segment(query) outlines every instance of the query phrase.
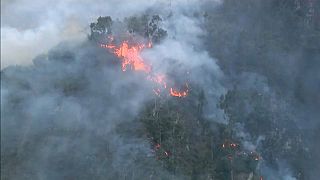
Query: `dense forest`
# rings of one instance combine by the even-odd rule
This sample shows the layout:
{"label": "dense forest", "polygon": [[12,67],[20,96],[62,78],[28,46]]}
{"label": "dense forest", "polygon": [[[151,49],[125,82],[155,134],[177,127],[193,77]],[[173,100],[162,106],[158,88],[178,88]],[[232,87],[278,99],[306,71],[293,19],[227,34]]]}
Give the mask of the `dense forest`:
{"label": "dense forest", "polygon": [[[194,10],[187,9],[177,10],[168,5],[165,10],[151,9],[142,14],[122,19],[103,15],[89,25],[90,31],[85,42],[75,45],[71,42],[63,42],[46,54],[37,56],[30,66],[11,66],[1,70],[1,179],[203,179],[226,180],[317,180],[319,176],[320,128],[320,1],[310,0],[225,0],[220,4],[213,7],[210,1],[202,3]],[[149,42],[153,45],[141,53],[145,57],[162,61],[152,62],[154,71],[165,71],[172,85],[187,89],[188,95],[179,97],[155,93],[153,83],[145,80],[144,74],[130,70],[122,71],[118,56],[112,52],[109,44],[101,45],[109,41],[118,46],[123,41],[130,43]]]}

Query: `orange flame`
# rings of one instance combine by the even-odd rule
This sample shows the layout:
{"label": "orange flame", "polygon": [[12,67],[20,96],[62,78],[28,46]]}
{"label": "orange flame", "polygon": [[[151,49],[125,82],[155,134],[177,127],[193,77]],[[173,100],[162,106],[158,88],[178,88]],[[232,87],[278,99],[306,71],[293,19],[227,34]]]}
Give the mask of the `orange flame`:
{"label": "orange flame", "polygon": [[188,91],[180,91],[182,92],[172,89],[174,88],[170,88],[170,95],[177,97],[186,97],[188,95]]}
{"label": "orange flame", "polygon": [[[113,44],[111,44],[114,40],[113,36],[108,36],[108,44],[101,44],[101,47],[104,48],[108,49],[121,60],[122,71],[126,71],[128,68],[132,68],[130,69],[136,71],[141,71],[147,74],[147,79],[148,79],[154,82],[159,85],[164,89],[168,89],[171,96],[180,97],[185,97],[188,95],[188,86],[186,83],[186,87],[187,89],[184,91],[179,91],[171,87],[167,88],[166,76],[163,74],[154,74],[150,71],[152,71],[152,66],[146,63],[142,57],[140,55],[141,51],[146,48],[152,48],[152,44],[149,40],[148,44],[143,44],[129,45],[128,41],[123,41],[120,45],[119,47]],[[153,90],[156,95],[160,96],[161,90],[157,88]]]}
{"label": "orange flame", "polygon": [[121,59],[122,63],[122,71],[126,71],[128,66],[132,65],[131,66],[131,68],[136,71],[144,71],[148,73],[151,71],[151,67],[145,63],[144,62],[140,55],[141,50],[145,47],[143,46],[135,46],[129,47],[128,43],[129,42],[125,41],[118,48],[114,45],[107,45],[101,46],[111,50],[115,55]]}

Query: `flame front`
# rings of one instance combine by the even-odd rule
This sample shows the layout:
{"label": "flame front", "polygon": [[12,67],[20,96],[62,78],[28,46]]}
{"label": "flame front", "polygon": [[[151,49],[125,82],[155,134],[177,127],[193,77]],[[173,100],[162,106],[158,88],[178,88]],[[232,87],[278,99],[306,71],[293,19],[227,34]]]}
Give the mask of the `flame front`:
{"label": "flame front", "polygon": [[145,47],[143,46],[135,46],[129,47],[129,45],[127,41],[125,41],[121,43],[120,47],[116,47],[115,45],[101,45],[101,46],[111,50],[115,55],[121,59],[122,63],[122,71],[126,71],[129,65],[132,69],[136,71],[143,71],[147,73],[148,73],[151,71],[151,67],[144,62],[140,55],[141,50]]}
{"label": "flame front", "polygon": [[[142,50],[146,48],[152,48],[152,43],[149,41],[146,45],[144,44],[139,44],[131,45],[128,41],[124,41],[118,46],[116,45],[111,43],[105,44],[101,44],[101,47],[108,49],[121,60],[122,71],[126,71],[129,67],[132,70],[137,71],[141,71],[145,73],[148,80],[150,80],[156,84],[157,84],[158,88],[153,89],[154,93],[159,96],[160,96],[161,92],[161,89],[165,89],[167,90],[169,95],[176,97],[185,97],[187,96],[189,91],[188,85],[186,82],[186,90],[180,91],[172,87],[168,87],[167,85],[166,76],[163,74],[156,74],[152,72],[152,66],[145,61],[144,60],[140,55]],[[109,43],[110,42],[111,42],[115,39],[111,36],[108,36]]]}
{"label": "flame front", "polygon": [[170,88],[170,94],[171,96],[180,97],[186,97],[188,94],[188,90],[184,91],[178,91],[172,88]]}

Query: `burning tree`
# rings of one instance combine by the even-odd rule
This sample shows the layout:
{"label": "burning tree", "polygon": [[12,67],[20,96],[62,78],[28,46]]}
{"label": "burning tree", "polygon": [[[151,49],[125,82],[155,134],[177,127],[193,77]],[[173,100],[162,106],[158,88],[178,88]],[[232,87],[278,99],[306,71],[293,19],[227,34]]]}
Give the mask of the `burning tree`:
{"label": "burning tree", "polygon": [[90,39],[99,43],[101,47],[107,49],[121,60],[122,71],[127,71],[128,69],[145,73],[146,79],[147,79],[155,83],[154,93],[159,96],[161,95],[163,91],[167,91],[171,96],[180,97],[187,97],[189,90],[188,82],[184,82],[184,87],[179,89],[175,88],[175,84],[170,80],[166,74],[154,72],[151,65],[141,57],[140,53],[147,48],[152,48],[154,43],[160,43],[160,40],[166,38],[166,31],[160,27],[160,22],[163,20],[157,15],[153,15],[148,21],[148,16],[141,16],[140,18],[134,17],[125,20],[128,30],[123,34],[119,34],[113,35],[111,30],[112,20],[110,17],[99,17],[97,23],[91,23],[91,32]]}
{"label": "burning tree", "polygon": [[[97,23],[91,23],[92,34],[90,36],[101,47],[106,49],[117,57],[121,63],[122,71],[139,71],[146,75],[146,79],[156,84],[154,102],[149,102],[145,109],[140,113],[139,122],[143,124],[143,129],[138,130],[148,138],[153,155],[162,165],[166,169],[175,174],[185,174],[195,179],[233,179],[239,176],[248,177],[250,173],[255,172],[254,177],[260,177],[255,171],[260,156],[255,152],[247,152],[240,144],[235,142],[240,142],[234,135],[234,124],[225,125],[211,122],[203,116],[203,108],[206,103],[206,97],[202,89],[193,89],[190,92],[188,87],[193,85],[185,82],[185,89],[175,89],[168,79],[166,74],[157,74],[152,71],[152,66],[145,61],[139,54],[146,48],[152,48],[153,44],[161,43],[161,39],[165,38],[167,34],[160,26],[162,19],[157,15],[151,16],[143,15],[145,16],[126,18],[124,22],[127,29],[124,35],[119,36],[116,32],[111,31],[113,22],[110,17],[99,18]],[[170,96],[162,96],[165,90]],[[169,98],[172,96],[181,98]]]}

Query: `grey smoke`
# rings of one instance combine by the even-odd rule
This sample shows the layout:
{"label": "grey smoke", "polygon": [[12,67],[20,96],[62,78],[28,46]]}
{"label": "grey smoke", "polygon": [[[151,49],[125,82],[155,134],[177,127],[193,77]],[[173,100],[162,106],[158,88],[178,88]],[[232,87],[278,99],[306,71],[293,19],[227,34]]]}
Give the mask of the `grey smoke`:
{"label": "grey smoke", "polygon": [[[225,1],[225,5],[220,9],[213,9],[208,6],[203,7],[208,13],[206,44],[210,55],[216,57],[222,70],[228,78],[231,88],[247,87],[250,88],[260,86],[262,88],[256,92],[261,92],[263,96],[267,96],[271,103],[270,108],[276,110],[281,115],[287,115],[290,117],[275,117],[276,122],[282,123],[287,122],[281,126],[293,132],[291,135],[298,135],[302,132],[303,144],[308,150],[308,154],[312,158],[303,157],[300,165],[305,168],[306,175],[305,178],[314,179],[318,179],[319,175],[319,144],[315,137],[319,137],[319,113],[320,101],[319,97],[320,85],[320,76],[319,72],[320,64],[320,53],[319,19],[320,5],[319,1],[258,1]],[[294,7],[294,2],[298,2],[308,6],[308,2],[313,2],[314,8],[314,25],[306,23],[307,15],[297,9],[296,12],[285,10]],[[247,109],[244,114],[251,112],[250,103]],[[253,80],[258,77],[257,85],[252,84]],[[248,75],[243,78],[243,74],[252,73],[254,74]],[[247,92],[251,90],[241,90]],[[295,157],[286,157],[289,159]]]}
{"label": "grey smoke", "polygon": [[[128,178],[139,179],[180,179],[187,179],[181,175],[174,175],[168,172],[156,162],[156,159],[151,151],[150,143],[145,134],[138,135],[142,128],[140,123],[135,119],[146,102],[153,98],[151,82],[144,81],[145,75],[128,71],[123,74],[116,58],[106,50],[80,39],[85,37],[87,33],[81,31],[84,24],[88,25],[88,19],[99,15],[86,11],[86,1],[79,2],[80,8],[74,1],[60,2],[52,5],[54,9],[40,9],[45,5],[40,2],[34,6],[24,1],[5,2],[4,12],[8,12],[17,6],[23,13],[30,13],[28,18],[37,17],[30,23],[20,24],[9,18],[7,14],[2,18],[6,19],[2,28],[2,36],[4,67],[10,64],[19,64],[28,66],[9,66],[1,71],[1,112],[1,155],[3,164],[1,177],[7,179],[124,179]],[[194,35],[202,33],[196,24],[198,20],[179,14],[179,10],[173,18],[164,20],[175,28],[175,37],[170,37],[162,44],[156,46],[155,50],[163,48],[169,56],[162,59],[155,59],[161,61],[174,60],[194,71],[195,75],[201,75],[203,68],[212,73],[200,81],[194,78],[191,82],[198,82],[200,86],[217,86],[216,90],[206,92],[213,103],[224,91],[218,81],[222,75],[214,61],[206,51],[194,49],[201,41]],[[119,18],[145,10],[152,1],[140,5],[127,2],[117,6],[115,2],[108,2],[123,10],[123,14],[114,14]],[[95,5],[91,9],[100,15],[107,13],[113,15],[112,10],[108,11],[101,10],[101,2],[90,2]],[[184,24],[175,24],[177,16],[190,24],[190,31],[182,32]],[[74,27],[69,27],[71,21],[63,22],[70,17],[74,17]],[[44,54],[35,58],[31,66],[29,61],[35,54]],[[46,10],[50,11],[47,17],[40,17],[35,13],[46,14]],[[75,31],[70,32],[72,36],[62,34],[70,28]],[[184,7],[190,9],[192,4],[175,4]],[[150,50],[152,57],[159,56],[156,51]],[[64,40],[70,41],[61,43],[51,50],[51,47]],[[34,8],[42,10],[39,12],[30,12]],[[180,54],[174,54],[173,49],[179,50]],[[70,9],[64,7],[72,5],[76,6]],[[133,12],[125,13],[131,7]],[[18,53],[14,53],[20,49],[25,50]],[[180,42],[185,38],[188,42]],[[172,27],[166,27],[171,32]],[[144,56],[148,57],[148,51]],[[163,66],[162,70],[167,72]],[[77,19],[82,17],[87,19]],[[199,62],[194,61],[199,58]]]}
{"label": "grey smoke", "polygon": [[[187,82],[202,88],[207,98],[208,103],[205,107],[204,111],[206,117],[213,120],[226,123],[226,120],[223,116],[223,112],[216,108],[216,105],[220,98],[226,91],[221,82],[224,76],[220,68],[216,63],[217,60],[209,56],[209,53],[202,47],[203,41],[200,37],[205,34],[205,31],[200,27],[203,22],[201,18],[195,18],[193,15],[201,10],[197,2],[189,2],[185,5],[183,10],[179,10],[178,5],[175,12],[171,12],[169,17],[164,17],[163,27],[168,31],[168,36],[164,41],[150,49],[148,49],[144,52],[142,54],[144,58],[150,60],[151,63],[156,72],[162,74],[177,73],[179,77],[179,71],[187,71],[190,73],[190,77],[184,81],[188,81]],[[213,5],[217,5],[215,2]],[[174,9],[177,6],[173,6]],[[165,14],[167,12],[161,12]]]}
{"label": "grey smoke", "polygon": [[143,12],[148,8],[155,4],[156,0],[145,0],[134,2],[126,0],[120,2],[116,0],[102,1],[104,0],[79,0],[81,1],[73,0],[43,1],[39,0],[31,2],[26,0],[3,0],[1,4],[1,69],[11,65],[30,65],[33,58],[39,54],[44,53],[61,42],[66,40],[73,41],[82,41],[86,39],[88,31],[88,25],[101,15],[109,15],[113,17],[121,19],[127,17]]}
{"label": "grey smoke", "polygon": [[90,42],[78,45],[62,44],[50,51],[48,55],[40,56],[34,60],[34,66],[26,67],[9,67],[2,71],[1,135],[1,155],[3,163],[1,177],[5,179],[105,179],[122,179],[129,178],[138,179],[149,178],[153,179],[170,178],[180,179],[179,175],[174,175],[168,172],[160,166],[151,150],[150,140],[144,134],[140,123],[135,118],[145,103],[153,98],[151,84],[147,81],[143,81],[144,75],[133,72],[122,72],[117,59],[105,50],[94,46]]}
{"label": "grey smoke", "polygon": [[[154,48],[143,52],[143,56],[151,61],[159,72],[171,72],[171,64],[172,60],[179,66],[192,70],[191,81],[204,90],[209,100],[205,110],[208,119],[226,123],[227,118],[216,106],[219,97],[235,87],[245,92],[257,91],[267,98],[266,108],[284,115],[275,118],[280,124],[288,122],[288,129],[299,134],[293,127],[298,127],[313,158],[310,162],[302,162],[311,179],[319,177],[317,170],[319,166],[319,144],[316,140],[319,135],[319,106],[320,76],[319,51],[299,48],[284,52],[271,46],[262,54],[269,60],[264,62],[260,61],[260,54],[255,51],[249,52],[251,45],[243,34],[261,37],[259,23],[267,23],[283,29],[284,34],[288,27],[279,20],[273,19],[266,15],[262,16],[259,8],[252,12],[243,11],[241,5],[235,5],[229,14],[224,14],[207,1],[211,6],[203,6],[196,1],[172,1],[171,8],[163,8],[168,6],[169,2],[141,1],[133,3],[129,1],[59,1],[54,3],[17,0],[15,1],[2,1],[1,52],[2,78],[1,91],[1,153],[2,161],[9,166],[2,167],[2,177],[16,179],[124,179],[129,176],[135,179],[145,178],[146,173],[152,179],[187,178],[175,176],[160,167],[150,152],[149,142],[145,136],[122,132],[122,123],[128,123],[134,132],[139,131],[141,124],[134,120],[142,107],[152,96],[150,82],[141,81],[142,74],[123,73],[116,64],[117,60],[105,51],[84,42],[88,33],[87,25],[99,16],[108,15],[119,19],[151,10],[161,14],[164,21],[162,25],[168,32],[168,38]],[[272,179],[293,179],[290,165],[282,158],[275,169],[266,164],[260,166],[261,173]],[[249,150],[260,149],[263,138],[257,139],[250,136],[243,127],[238,132],[244,146]],[[253,111],[253,106],[249,103],[244,107],[246,115]],[[203,9],[210,13],[209,20],[203,18]],[[73,42],[69,44],[63,43],[53,49],[56,45],[65,40]],[[289,121],[282,121],[286,114],[290,114]],[[17,64],[28,67],[8,66]],[[32,61],[34,56],[44,53]],[[258,21],[253,17],[265,18]],[[240,59],[246,53],[251,55]],[[198,17],[194,14],[200,11]],[[210,24],[210,29],[204,24]],[[320,48],[315,43],[315,49]],[[226,16],[219,19],[221,14]]]}

